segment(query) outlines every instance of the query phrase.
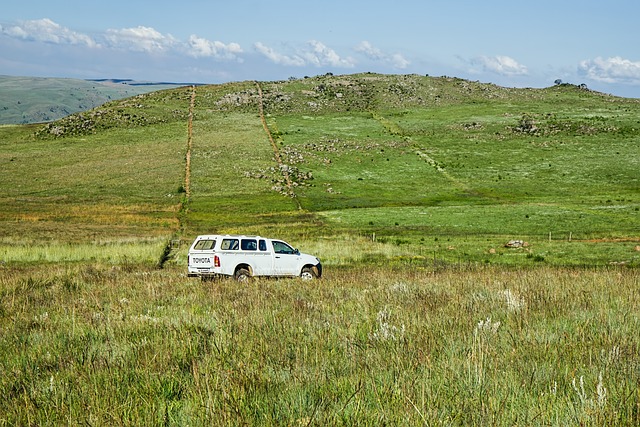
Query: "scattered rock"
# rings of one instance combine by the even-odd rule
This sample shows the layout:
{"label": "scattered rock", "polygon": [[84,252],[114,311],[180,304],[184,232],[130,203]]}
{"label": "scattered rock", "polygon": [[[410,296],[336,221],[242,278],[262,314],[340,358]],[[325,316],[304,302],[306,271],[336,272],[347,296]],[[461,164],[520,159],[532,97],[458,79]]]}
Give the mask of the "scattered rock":
{"label": "scattered rock", "polygon": [[625,261],[613,261],[609,262],[609,265],[619,266],[623,266],[627,264],[629,262]]}
{"label": "scattered rock", "polygon": [[511,240],[504,245],[504,247],[510,248],[514,248],[527,247],[529,246],[528,242],[521,240]]}

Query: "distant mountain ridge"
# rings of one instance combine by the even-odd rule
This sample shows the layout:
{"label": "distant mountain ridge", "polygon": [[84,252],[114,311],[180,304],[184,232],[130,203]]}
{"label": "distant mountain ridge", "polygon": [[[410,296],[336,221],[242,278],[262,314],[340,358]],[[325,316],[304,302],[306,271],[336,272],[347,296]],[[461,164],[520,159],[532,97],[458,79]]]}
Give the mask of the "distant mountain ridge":
{"label": "distant mountain ridge", "polygon": [[133,86],[165,86],[176,87],[197,85],[201,85],[203,83],[191,83],[183,82],[185,83],[167,82],[139,81],[131,79],[86,79],[86,81],[96,82],[101,83],[108,83],[125,84]]}
{"label": "distant mountain ridge", "polygon": [[182,83],[137,81],[130,79],[87,79],[25,77],[0,75],[0,124],[25,124],[49,122],[62,118],[74,113],[89,110],[112,100],[116,100],[154,91],[189,85],[194,83]]}

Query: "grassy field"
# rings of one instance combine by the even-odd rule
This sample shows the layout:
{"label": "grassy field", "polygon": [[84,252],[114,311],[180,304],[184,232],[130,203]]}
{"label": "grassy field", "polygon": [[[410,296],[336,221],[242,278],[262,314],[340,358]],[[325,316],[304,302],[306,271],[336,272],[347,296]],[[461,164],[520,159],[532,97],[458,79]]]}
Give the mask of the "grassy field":
{"label": "grassy field", "polygon": [[[362,74],[181,88],[131,97],[42,125],[0,127],[0,356],[1,382],[0,425],[336,425],[637,425],[640,421],[640,372],[638,368],[638,267],[640,263],[640,103],[563,85],[542,89],[510,89],[452,78]],[[200,282],[186,277],[186,250],[193,238],[200,233],[247,233],[282,238],[322,260],[326,277],[320,282],[262,280],[242,286],[230,281]],[[527,242],[518,248],[505,247],[511,239]]]}
{"label": "grassy field", "polygon": [[331,268],[321,284],[287,280],[262,280],[242,287],[231,281],[201,282],[186,278],[181,268],[145,269],[87,263],[2,269],[0,324],[1,425],[509,425],[636,425],[640,422],[638,284],[640,278],[636,269],[582,270],[543,267],[513,270],[502,268],[425,270],[417,271],[404,268]]}
{"label": "grassy field", "polygon": [[[261,83],[262,99],[255,81],[196,88],[191,155],[190,197],[186,201],[184,184],[188,109],[192,87],[159,92],[110,103],[97,109],[39,127],[1,126],[0,177],[3,186],[0,228],[5,249],[32,242],[79,243],[140,239],[144,247],[156,238],[189,242],[196,234],[206,232],[238,232],[277,235],[296,241],[366,238],[398,247],[408,258],[417,254],[450,262],[513,264],[523,261],[560,265],[640,264],[640,216],[637,100],[616,98],[565,85],[539,90],[509,89],[457,79],[364,74]],[[525,250],[505,251],[503,245],[513,239],[529,242]],[[259,118],[260,102],[264,107],[265,117],[280,163]],[[184,252],[175,251],[177,262]]]}
{"label": "grassy field", "polygon": [[[183,89],[164,94],[141,106],[144,96],[118,102],[116,107],[105,106],[97,110],[43,126],[1,126],[0,131],[3,135],[0,152],[2,192],[0,198],[0,251],[4,262],[111,260],[117,263],[123,260],[155,264],[160,258],[169,240],[179,229],[178,212],[183,190],[185,168],[187,104],[183,101],[183,111],[176,110],[168,98],[178,104],[188,91]],[[62,138],[55,138],[57,133],[70,134]]]}

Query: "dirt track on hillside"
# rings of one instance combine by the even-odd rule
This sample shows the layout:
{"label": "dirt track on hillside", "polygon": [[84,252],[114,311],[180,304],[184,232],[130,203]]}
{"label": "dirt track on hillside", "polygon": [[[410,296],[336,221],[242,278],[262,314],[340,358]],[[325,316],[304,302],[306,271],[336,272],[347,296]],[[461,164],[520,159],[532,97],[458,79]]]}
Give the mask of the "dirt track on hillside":
{"label": "dirt track on hillside", "polygon": [[186,194],[187,200],[190,196],[190,185],[191,163],[192,140],[193,134],[193,117],[195,105],[196,93],[196,86],[192,86],[192,91],[190,101],[188,117],[188,128],[187,147],[185,173],[185,178],[184,189]]}
{"label": "dirt track on hillside", "polygon": [[274,157],[278,165],[278,169],[283,175],[287,188],[287,192],[295,202],[299,210],[303,209],[293,189],[293,185],[287,168],[283,162],[276,143],[268,127],[264,113],[263,98],[262,90],[260,84],[256,82],[259,98],[259,111],[262,124],[271,144],[274,153]]}

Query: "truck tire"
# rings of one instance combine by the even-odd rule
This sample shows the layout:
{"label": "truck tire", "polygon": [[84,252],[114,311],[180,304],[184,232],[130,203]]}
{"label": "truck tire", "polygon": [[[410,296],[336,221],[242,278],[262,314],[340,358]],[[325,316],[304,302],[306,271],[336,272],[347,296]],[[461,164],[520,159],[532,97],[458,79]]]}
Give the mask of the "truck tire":
{"label": "truck tire", "polygon": [[251,280],[251,277],[250,273],[247,269],[243,268],[239,268],[234,274],[234,277],[236,281],[243,283],[245,283]]}
{"label": "truck tire", "polygon": [[306,268],[303,268],[301,273],[300,275],[301,279],[306,280],[313,280],[317,278],[317,275],[314,269],[309,267],[304,267]]}

